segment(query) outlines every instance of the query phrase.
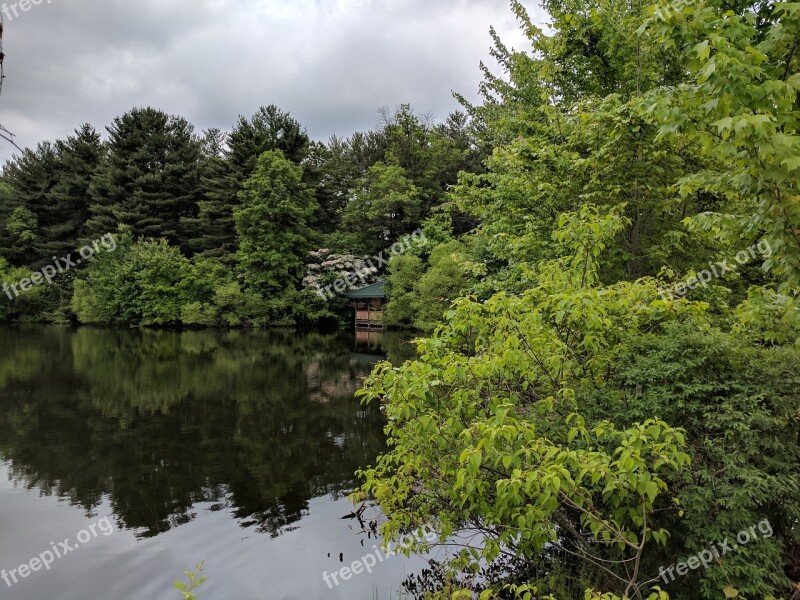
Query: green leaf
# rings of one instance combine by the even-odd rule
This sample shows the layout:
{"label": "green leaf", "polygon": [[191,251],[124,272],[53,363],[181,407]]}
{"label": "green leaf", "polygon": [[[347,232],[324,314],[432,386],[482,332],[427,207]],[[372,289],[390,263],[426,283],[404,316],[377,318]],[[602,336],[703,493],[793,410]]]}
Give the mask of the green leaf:
{"label": "green leaf", "polygon": [[732,586],[728,585],[723,588],[723,592],[726,598],[737,598],[739,594],[738,590]]}

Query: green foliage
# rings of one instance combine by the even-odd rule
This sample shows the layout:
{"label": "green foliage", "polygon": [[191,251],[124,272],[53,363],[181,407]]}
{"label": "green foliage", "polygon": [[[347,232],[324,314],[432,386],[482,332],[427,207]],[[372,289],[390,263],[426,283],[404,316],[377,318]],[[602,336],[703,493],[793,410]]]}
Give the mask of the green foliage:
{"label": "green foliage", "polygon": [[725,557],[722,565],[681,577],[667,587],[673,598],[695,598],[699,587],[706,598],[717,597],[724,586],[733,585],[744,597],[765,597],[778,594],[788,584],[783,568],[788,546],[800,516],[800,506],[793,500],[800,495],[800,421],[800,399],[796,392],[800,379],[796,366],[800,358],[797,348],[764,348],[753,346],[749,338],[712,329],[699,330],[687,323],[667,325],[663,334],[648,333],[630,338],[605,391],[586,390],[587,419],[608,418],[623,426],[654,414],[684,427],[692,458],[691,472],[668,482],[680,501],[684,517],[659,519],[659,523],[670,532],[670,540],[663,554],[654,556],[646,563],[652,572],[705,549],[711,543],[733,538],[737,533],[767,518],[774,535],[762,538]]}
{"label": "green foliage", "polygon": [[[90,241],[85,225],[90,216],[90,203],[91,183],[97,173],[105,154],[105,149],[101,143],[100,134],[90,125],[84,124],[64,140],[60,140],[54,143],[58,158],[58,168],[54,184],[47,194],[48,205],[40,219],[48,225],[41,234],[42,242],[37,248],[47,261],[53,256],[63,256],[72,251],[79,245],[79,241]],[[116,231],[116,226],[105,231],[99,232],[96,238]]]}
{"label": "green foliage", "polygon": [[191,326],[204,326],[208,327],[217,325],[218,321],[216,311],[213,306],[197,301],[182,305],[181,310],[181,322],[186,325]]}
{"label": "green foliage", "polygon": [[[9,189],[3,200],[6,205],[3,212],[7,215],[6,232],[10,246],[4,254],[16,266],[35,266],[41,264],[42,260],[48,258],[40,252],[38,246],[44,241],[42,237],[48,226],[58,223],[58,217],[47,197],[55,184],[57,177],[59,160],[53,144],[46,142],[40,144],[34,149],[26,149],[18,159],[4,168],[3,175]],[[60,218],[67,218],[63,213]]]}
{"label": "green foliage", "polygon": [[384,321],[388,326],[399,327],[413,326],[416,318],[416,296],[414,291],[417,284],[424,271],[424,263],[419,257],[412,255],[400,255],[392,258],[389,265],[386,290],[389,301],[385,310]]}
{"label": "green foliage", "polygon": [[[34,150],[26,150],[20,157],[6,165],[3,174],[3,192],[0,196],[0,213],[4,216],[5,232],[0,232],[4,255],[16,265],[26,265],[37,268],[51,262],[54,255],[62,256],[78,247],[85,234],[84,225],[89,215],[89,186],[104,153],[99,135],[90,125],[83,125],[65,140],[41,144]],[[116,230],[112,228],[100,235]]]}
{"label": "green foliage", "polygon": [[6,224],[6,230],[16,239],[16,243],[20,246],[29,245],[38,240],[36,232],[38,225],[38,221],[36,215],[22,205],[13,210]]}
{"label": "green foliage", "polygon": [[800,344],[800,306],[796,296],[781,294],[773,290],[758,288],[752,288],[749,293],[748,298],[737,307],[736,312],[738,319],[737,329],[756,340],[772,344]]}
{"label": "green foliage", "polygon": [[192,252],[230,262],[237,249],[236,233],[233,212],[239,204],[239,195],[246,181],[254,172],[258,158],[266,151],[280,151],[292,162],[299,164],[306,158],[309,150],[309,139],[303,128],[297,121],[274,105],[260,108],[250,119],[241,117],[232,131],[226,135],[215,132],[208,132],[202,160],[202,199],[198,202],[197,215],[190,215],[182,220],[188,236],[187,245]]}
{"label": "green foliage", "polygon": [[709,161],[709,168],[681,180],[679,190],[684,197],[701,191],[726,199],[725,211],[701,214],[688,222],[694,228],[711,231],[715,236],[732,240],[766,240],[774,250],[763,266],[779,278],[784,289],[796,289],[800,283],[800,122],[797,97],[800,92],[800,55],[797,41],[800,37],[800,11],[797,4],[785,2],[730,6],[721,2],[657,3],[648,10],[651,16],[641,29],[654,31],[664,47],[681,53],[691,75],[689,81],[677,87],[654,90],[649,99],[648,109],[660,125],[661,136],[667,137],[677,132],[687,133],[700,143]]}
{"label": "green foliage", "polygon": [[455,532],[480,532],[485,538],[482,548],[466,547],[450,565],[459,572],[469,572],[507,552],[524,562],[528,581],[549,594],[561,589],[551,577],[553,560],[579,561],[580,567],[562,569],[562,578],[570,589],[581,583],[626,597],[647,594],[660,565],[670,565],[767,517],[780,534],[743,549],[720,570],[711,569],[671,585],[677,598],[695,597],[698,586],[711,598],[730,584],[747,594],[779,594],[789,583],[781,571],[798,516],[791,499],[800,491],[796,380],[796,354],[752,349],[749,340],[716,330],[707,304],[659,300],[655,279],[604,285],[600,277],[600,261],[626,223],[621,207],[604,213],[587,206],[578,213],[561,215],[554,237],[561,257],[537,265],[538,284],[517,297],[501,293],[482,303],[471,297],[457,301],[432,339],[420,342],[420,359],[399,367],[379,366],[362,392],[367,401],[387,401],[389,451],[367,472],[361,493],[376,498],[388,516],[382,530],[390,539],[432,520],[445,539]]}
{"label": "green foliage", "polygon": [[131,227],[131,235],[165,239],[173,245],[179,245],[184,238],[181,217],[192,216],[199,198],[199,172],[200,146],[189,123],[181,117],[172,116],[152,108],[137,108],[116,119],[109,129],[108,155],[99,168],[91,184],[91,216],[86,223],[88,235],[97,237],[116,230],[119,224]]}
{"label": "green foliage", "polygon": [[143,240],[133,243],[128,235],[123,237],[114,254],[96,256],[84,276],[76,280],[72,308],[81,324],[125,324],[142,327],[185,325],[191,327],[234,327],[254,324],[265,304],[262,299],[244,291],[229,267],[220,261],[199,256],[189,260],[164,240]]}
{"label": "green foliage", "polygon": [[[521,585],[509,585],[504,587],[500,594],[492,590],[486,590],[477,596],[469,589],[460,589],[456,586],[450,589],[438,591],[425,596],[425,600],[455,600],[459,599],[470,600],[477,597],[481,600],[499,600],[509,598],[516,600],[557,600],[556,596],[549,594],[542,595],[536,586],[525,584]],[[584,600],[627,600],[628,596],[622,597],[609,593],[602,594],[587,589],[583,596]],[[664,591],[658,589],[642,599],[649,600],[669,600],[670,596]]]}
{"label": "green foliage", "polygon": [[214,292],[214,302],[218,307],[224,324],[228,326],[237,326],[242,324],[243,320],[244,298],[240,285],[235,282],[230,282],[219,285]]}
{"label": "green foliage", "polygon": [[32,272],[27,268],[10,266],[5,259],[0,258],[0,284],[5,286],[0,294],[0,317],[18,322],[35,322],[41,314],[48,310],[48,308],[58,303],[58,290],[35,285],[25,292],[21,287],[20,282],[25,279],[30,279]]}
{"label": "green foliage", "polygon": [[502,290],[521,292],[535,283],[534,267],[550,254],[550,237],[560,213],[577,210],[587,202],[606,207],[625,203],[628,222],[604,264],[602,276],[606,282],[656,275],[666,263],[681,272],[691,265],[701,245],[686,236],[681,221],[689,214],[717,207],[713,198],[701,195],[676,199],[672,185],[703,167],[691,137],[658,138],[659,126],[651,121],[641,99],[648,90],[678,82],[682,75],[677,52],[666,52],[654,34],[636,32],[642,23],[644,6],[636,3],[589,4],[581,1],[554,1],[544,3],[553,18],[547,34],[533,25],[520,3],[512,2],[533,52],[510,51],[496,35],[493,54],[508,77],[501,78],[484,69],[484,105],[469,110],[497,143],[485,174],[464,176],[452,195],[455,204],[478,221],[489,270],[488,292]]}
{"label": "green foliage", "polygon": [[169,246],[165,240],[142,240],[134,243],[127,237],[119,242],[115,252],[98,255],[91,263],[84,278],[76,280],[72,306],[75,313],[82,323],[93,324],[128,324],[136,326],[162,326],[179,324],[185,297],[180,285],[189,277],[190,263],[177,248]]}
{"label": "green foliage", "polygon": [[[314,167],[323,210],[331,217],[329,224],[319,224],[331,231],[327,243],[340,252],[358,252],[373,255],[386,248],[403,235],[415,230],[438,210],[452,210],[446,204],[446,191],[456,183],[461,171],[480,172],[486,151],[476,145],[476,132],[471,119],[461,111],[450,114],[444,123],[433,125],[428,118],[417,115],[409,105],[400,105],[395,111],[381,110],[381,128],[368,134],[356,134],[347,140],[333,138],[328,145],[328,152],[317,156]],[[322,164],[319,158],[328,158]],[[470,227],[464,224],[463,232]]]}
{"label": "green foliage", "polygon": [[386,312],[386,323],[393,326],[412,327],[422,330],[432,331],[442,320],[444,314],[454,300],[469,289],[472,279],[466,264],[465,248],[462,243],[453,240],[433,247],[426,265],[419,257],[412,255],[405,255],[393,257],[389,264],[388,293],[389,301]]}
{"label": "green foliage", "polygon": [[187,582],[177,581],[174,584],[174,588],[181,592],[183,600],[199,600],[200,597],[197,592],[198,588],[202,586],[207,581],[206,577],[201,576],[204,566],[204,561],[196,565],[194,571],[183,571],[187,578]]}
{"label": "green foliage", "polygon": [[269,151],[260,157],[253,175],[245,184],[240,196],[241,205],[234,210],[239,246],[237,258],[248,292],[253,294],[254,311],[262,317],[271,313],[286,314],[291,311],[291,300],[300,287],[305,271],[305,261],[312,246],[314,233],[310,225],[318,206],[313,193],[302,181],[302,168],[289,161],[278,151]]}
{"label": "green foliage", "polygon": [[[225,134],[212,130],[199,139],[185,120],[151,109],[136,109],[115,120],[107,144],[87,125],[63,142],[41,144],[7,164],[0,182],[0,276],[14,282],[83,236],[127,229],[117,251],[97,258],[58,288],[32,290],[3,309],[7,320],[70,319],[64,297],[82,323],[204,327],[287,325],[332,320],[346,310],[344,299],[324,300],[309,287],[341,275],[337,262],[309,265],[310,249],[328,246],[313,256],[374,256],[422,225],[430,244],[390,260],[387,277],[387,324],[435,332],[419,344],[419,359],[397,367],[379,365],[362,392],[367,401],[386,403],[390,448],[368,471],[357,496],[375,498],[388,516],[382,530],[389,539],[432,522],[445,538],[456,532],[478,533],[485,543],[467,547],[447,563],[433,597],[526,597],[645,598],[786,597],[798,578],[800,426],[797,371],[800,329],[800,7],[792,2],[735,3],[707,0],[601,3],[578,0],[544,0],[550,20],[546,31],[535,26],[520,1],[510,1],[531,51],[513,51],[491,30],[500,77],[483,66],[482,101],[436,125],[404,105],[383,112],[378,130],[312,144],[300,124],[272,105]],[[659,569],[766,519],[775,533],[659,589]],[[659,290],[755,243],[769,245],[764,260],[677,301],[660,298]],[[197,573],[181,591],[191,595]]]}
{"label": "green foliage", "polygon": [[366,255],[377,255],[403,236],[411,233],[420,221],[421,211],[421,198],[418,189],[409,178],[402,167],[378,162],[368,172],[363,182],[363,192],[356,194],[355,198],[348,204],[343,216],[343,225],[352,230],[366,229],[374,234],[375,238],[364,242],[357,250]]}
{"label": "green foliage", "polygon": [[471,298],[459,299],[431,340],[420,342],[420,360],[395,368],[383,364],[367,383],[364,395],[367,400],[392,399],[386,407],[391,450],[368,472],[362,492],[374,496],[389,517],[382,531],[390,537],[434,519],[439,532],[445,537],[458,530],[475,526],[487,536],[482,549],[468,548],[460,557],[462,568],[495,559],[505,550],[529,559],[550,546],[574,550],[586,559],[614,558],[622,562],[615,574],[623,592],[638,591],[645,578],[636,568],[626,572],[624,565],[638,564],[646,544],[663,544],[667,533],[652,527],[652,514],[674,506],[665,482],[689,463],[683,432],[658,419],[648,418],[622,429],[607,421],[586,419],[575,390],[588,381],[600,386],[625,349],[624,335],[656,328],[673,319],[699,319],[703,308],[686,304],[670,307],[655,300],[655,281],[596,288],[599,253],[626,223],[615,211],[603,216],[587,208],[579,215],[565,215],[556,237],[564,256],[541,265],[541,283],[518,298],[501,294],[482,304]]}
{"label": "green foliage", "polygon": [[[262,107],[250,118],[241,117],[230,133],[212,129],[199,136],[185,119],[151,108],[136,108],[113,120],[107,142],[89,125],[83,125],[67,138],[26,150],[5,165],[0,183],[0,254],[13,266],[37,270],[88,242],[124,226],[134,239],[164,240],[190,261],[186,279],[180,282],[181,307],[168,317],[190,327],[326,323],[348,320],[349,308],[342,298],[324,300],[301,286],[299,257],[312,245],[324,244],[336,254],[368,259],[417,228],[444,201],[446,188],[455,183],[461,169],[478,170],[484,150],[477,149],[471,118],[455,112],[438,125],[403,105],[394,111],[383,111],[383,122],[373,131],[312,143],[301,124],[275,106]],[[294,219],[293,209],[275,208],[273,229],[258,231],[260,220],[236,223],[234,212],[256,215],[253,202],[245,210],[241,204],[247,182],[252,179],[264,152],[279,152],[302,172],[295,189],[302,220]],[[83,264],[41,292],[29,295],[4,315],[9,319],[68,323],[78,318],[72,307],[74,277],[86,280]],[[79,284],[76,305],[84,322],[107,322],[121,308],[101,307],[85,284]],[[252,241],[259,234],[266,243],[279,228],[282,241],[264,253],[253,245],[240,249],[240,233]],[[271,193],[265,179],[257,193],[265,200]],[[137,289],[130,289],[129,303],[136,304]],[[313,212],[305,211],[313,196]],[[142,324],[137,318],[126,324]]]}

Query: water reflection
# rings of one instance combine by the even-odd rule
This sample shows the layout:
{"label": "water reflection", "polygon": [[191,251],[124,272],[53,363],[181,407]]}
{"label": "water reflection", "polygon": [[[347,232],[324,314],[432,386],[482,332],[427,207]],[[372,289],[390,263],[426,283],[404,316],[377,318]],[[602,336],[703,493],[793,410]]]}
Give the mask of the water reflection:
{"label": "water reflection", "polygon": [[105,500],[110,503],[119,527],[133,529],[139,537],[152,537],[195,518],[194,505],[208,502],[216,510],[229,510],[242,525],[274,537],[292,528],[307,513],[310,499],[325,495],[340,496],[353,487],[352,472],[370,463],[384,445],[380,412],[361,407],[353,394],[388,344],[392,361],[409,359],[412,349],[397,336],[363,339],[341,334],[278,332],[168,332],[14,327],[0,330],[0,459],[7,461],[12,479],[19,485],[64,498],[90,514]]}

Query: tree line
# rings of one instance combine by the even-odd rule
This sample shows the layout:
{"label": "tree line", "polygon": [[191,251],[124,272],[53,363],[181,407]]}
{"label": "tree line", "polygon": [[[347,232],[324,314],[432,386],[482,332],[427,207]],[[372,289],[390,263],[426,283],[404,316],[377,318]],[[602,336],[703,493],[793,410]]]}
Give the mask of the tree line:
{"label": "tree line", "polygon": [[[383,110],[377,129],[324,143],[312,141],[301,124],[275,106],[262,107],[250,118],[241,117],[230,132],[215,130],[198,133],[186,119],[151,108],[136,108],[113,120],[106,140],[88,123],[63,140],[42,143],[5,163],[0,184],[0,279],[14,282],[73,252],[84,243],[111,234],[119,241],[119,248],[68,273],[54,285],[36,288],[3,307],[1,316],[14,321],[73,322],[143,326],[265,326],[335,321],[344,315],[342,298],[324,301],[306,281],[311,252],[323,249],[334,258],[374,256],[423,225],[446,201],[446,193],[461,171],[481,171],[483,156],[471,121],[464,112],[453,113],[441,124],[403,104],[395,111]],[[329,283],[348,270],[344,267],[324,273]]]}

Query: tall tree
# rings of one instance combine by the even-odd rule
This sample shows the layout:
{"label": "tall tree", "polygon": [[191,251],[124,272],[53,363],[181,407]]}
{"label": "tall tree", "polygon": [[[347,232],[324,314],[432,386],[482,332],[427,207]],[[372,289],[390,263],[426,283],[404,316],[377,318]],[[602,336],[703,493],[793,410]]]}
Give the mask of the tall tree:
{"label": "tall tree", "polygon": [[7,226],[11,214],[15,208],[13,200],[14,196],[12,187],[5,178],[0,178],[0,257],[8,261],[12,252],[12,235]]}
{"label": "tall tree", "polygon": [[294,164],[301,164],[308,156],[310,140],[303,127],[287,113],[272,105],[260,109],[249,120],[241,116],[233,131],[226,138],[224,151],[221,156],[215,156],[207,163],[203,178],[203,197],[199,204],[198,223],[194,226],[199,233],[189,242],[193,251],[202,253],[206,256],[219,258],[236,254],[236,228],[233,218],[233,211],[239,204],[239,194],[245,182],[254,172],[258,159],[264,152],[279,151]]}
{"label": "tall tree", "polygon": [[646,12],[641,4],[610,3],[598,7],[580,0],[555,0],[546,4],[554,19],[547,34],[535,27],[520,3],[512,2],[534,51],[530,53],[508,50],[496,35],[493,53],[508,77],[496,77],[485,68],[484,106],[469,108],[472,117],[490,132],[488,138],[501,143],[489,160],[489,174],[464,178],[457,191],[458,206],[481,221],[485,241],[500,264],[503,279],[511,270],[514,290],[525,289],[530,283],[531,268],[547,254],[557,216],[589,202],[607,206],[625,204],[628,224],[613,249],[613,259],[605,263],[604,275],[610,281],[656,274],[666,264],[679,272],[687,272],[703,245],[697,240],[687,240],[681,221],[694,212],[715,208],[719,199],[705,193],[676,197],[672,186],[681,178],[701,170],[704,162],[693,139],[678,136],[668,141],[659,137],[659,128],[648,115],[643,101],[645,93],[657,86],[679,84],[684,74],[677,66],[682,62],[676,51],[664,51],[662,44],[649,32],[639,33]]}
{"label": "tall tree", "polygon": [[38,247],[45,256],[61,256],[76,249],[86,237],[85,225],[90,216],[90,190],[92,179],[98,170],[103,158],[104,150],[99,134],[90,124],[84,124],[65,140],[57,141],[55,147],[58,157],[58,168],[55,183],[47,194],[49,219],[49,223],[43,230]]}
{"label": "tall tree", "polygon": [[309,155],[304,162],[305,180],[314,188],[320,208],[317,228],[328,234],[328,242],[340,250],[349,252],[357,247],[352,245],[352,238],[365,233],[358,225],[349,232],[342,231],[350,225],[343,222],[346,208],[369,171],[375,164],[386,159],[387,141],[384,130],[366,132],[357,132],[349,138],[331,137],[327,144],[313,143]]}
{"label": "tall tree", "polygon": [[311,250],[314,233],[310,225],[318,207],[313,192],[303,181],[303,169],[288,159],[279,151],[269,151],[259,157],[254,173],[245,183],[240,195],[241,205],[233,211],[239,243],[237,256],[248,290],[266,299],[283,295],[286,291],[298,289],[304,276],[307,254]]}
{"label": "tall tree", "polygon": [[360,189],[346,207],[343,218],[343,224],[351,232],[354,249],[365,254],[375,255],[390,246],[402,236],[411,233],[419,226],[422,209],[422,198],[419,190],[410,179],[404,169],[397,165],[379,162],[372,167],[360,184]]}
{"label": "tall tree", "polygon": [[336,232],[341,223],[341,217],[355,185],[357,168],[355,164],[350,160],[349,147],[346,140],[333,136],[327,144],[315,142],[311,144],[309,155],[304,164],[305,179],[314,190],[320,209],[316,226],[321,232],[330,233]]}
{"label": "tall tree", "polygon": [[713,0],[702,4],[656,5],[649,25],[665,48],[682,56],[688,66],[689,80],[681,87],[653,90],[648,107],[661,123],[661,134],[669,138],[686,133],[699,140],[707,168],[696,176],[682,179],[679,188],[682,195],[705,193],[724,199],[722,210],[705,212],[690,222],[693,229],[732,243],[762,239],[770,244],[773,251],[763,265],[778,278],[784,290],[797,290],[800,285],[800,10],[796,3],[774,2],[740,2],[732,4]]}
{"label": "tall tree", "polygon": [[[217,175],[222,173],[225,167],[224,160],[228,134],[214,128],[204,132],[200,139],[200,161],[199,165],[200,181],[200,194],[195,211],[189,216],[182,217],[181,222],[182,229],[185,235],[184,248],[187,255],[193,255],[213,246],[213,240],[224,234],[227,214],[214,212],[215,207],[208,205],[207,197],[210,190],[208,181],[213,181]],[[216,257],[221,258],[225,254],[221,254]],[[234,251],[230,248],[228,254]]]}
{"label": "tall tree", "polygon": [[200,144],[193,132],[192,126],[183,118],[169,115],[153,108],[137,108],[114,120],[109,129],[108,155],[91,186],[92,203],[91,216],[87,224],[88,235],[100,236],[117,230],[119,224],[129,225],[135,237],[163,238],[175,246],[183,243],[181,219],[196,215],[200,189],[199,178]]}
{"label": "tall tree", "polygon": [[27,149],[19,156],[5,165],[3,177],[11,189],[5,200],[10,204],[5,209],[10,215],[4,227],[11,243],[11,248],[8,257],[12,264],[18,266],[40,266],[45,262],[52,262],[52,256],[46,253],[47,234],[69,216],[51,206],[49,196],[58,179],[60,164],[57,147],[51,143],[45,142],[38,145],[36,149]]}
{"label": "tall tree", "polygon": [[402,104],[393,112],[381,110],[383,125],[381,133],[386,140],[387,149],[383,162],[401,167],[419,191],[421,201],[419,217],[420,222],[430,216],[435,209],[446,201],[446,194],[450,186],[457,184],[460,171],[479,172],[483,170],[481,165],[486,155],[478,145],[470,117],[462,112],[451,113],[443,124],[434,125],[430,116],[417,114],[410,105]]}

